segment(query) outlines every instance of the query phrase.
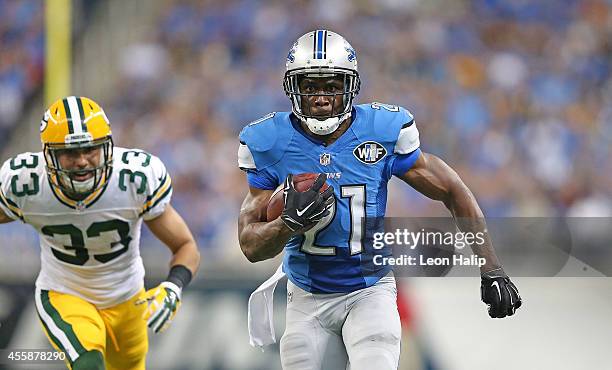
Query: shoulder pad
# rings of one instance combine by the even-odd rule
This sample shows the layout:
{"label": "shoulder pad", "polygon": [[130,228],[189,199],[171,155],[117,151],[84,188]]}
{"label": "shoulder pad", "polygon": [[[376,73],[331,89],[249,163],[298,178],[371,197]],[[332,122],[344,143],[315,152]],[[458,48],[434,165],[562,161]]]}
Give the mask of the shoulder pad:
{"label": "shoulder pad", "polygon": [[[129,177],[122,174],[124,172],[129,174],[133,173],[137,175],[130,175],[128,181],[124,181],[124,186],[134,186],[139,194],[150,194],[164,182],[166,177],[170,180],[165,166],[162,161],[158,157],[140,149],[125,149],[116,147],[114,153],[115,170],[119,171],[119,177]],[[137,178],[143,178],[140,180],[136,181]]]}
{"label": "shoulder pad", "polygon": [[170,201],[172,193],[172,182],[164,164],[159,158],[140,149],[131,149],[115,148],[114,156],[116,155],[115,162],[119,164],[119,186],[132,187],[132,191],[136,193],[136,199],[141,209],[140,214],[144,216],[145,220],[151,219],[162,213],[166,206]]}
{"label": "shoulder pad", "polygon": [[42,153],[35,153],[25,152],[5,161],[0,170],[0,208],[10,217],[14,219],[23,219],[23,208],[28,197],[39,194],[42,184],[46,180],[45,163]]}
{"label": "shoulder pad", "polygon": [[281,112],[279,113],[271,113],[251,123],[244,127],[239,136],[240,140],[240,145],[238,155],[238,161],[239,167],[246,170],[251,169],[261,170],[276,163],[281,159],[289,144],[294,132],[289,117],[290,112]]}
{"label": "shoulder pad", "polygon": [[393,148],[394,153],[399,154],[407,154],[417,149],[420,145],[418,131],[414,122],[414,118],[411,112],[399,106],[374,102],[374,103],[355,106],[363,114],[368,116],[367,119],[366,129],[370,136],[381,142],[381,144],[386,144]]}

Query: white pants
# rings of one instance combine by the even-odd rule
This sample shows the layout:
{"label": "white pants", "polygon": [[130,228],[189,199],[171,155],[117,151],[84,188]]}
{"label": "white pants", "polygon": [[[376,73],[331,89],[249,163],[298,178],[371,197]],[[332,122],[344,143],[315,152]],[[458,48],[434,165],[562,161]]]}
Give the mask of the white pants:
{"label": "white pants", "polygon": [[367,369],[386,370],[397,370],[400,352],[401,325],[396,300],[397,293],[394,277],[387,276],[371,287],[346,294],[314,294],[306,292],[289,281],[287,287],[288,300],[286,318],[286,328],[280,344],[281,363],[284,370],[363,370]]}

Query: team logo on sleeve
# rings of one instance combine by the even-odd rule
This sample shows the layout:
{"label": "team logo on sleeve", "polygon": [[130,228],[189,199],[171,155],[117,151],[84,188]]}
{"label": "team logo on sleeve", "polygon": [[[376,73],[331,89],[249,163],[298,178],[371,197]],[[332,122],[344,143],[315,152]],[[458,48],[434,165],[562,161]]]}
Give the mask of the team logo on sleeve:
{"label": "team logo on sleeve", "polygon": [[386,156],[387,152],[384,146],[376,142],[372,141],[368,141],[363,143],[362,143],[353,150],[354,156],[360,161],[365,164],[374,164],[378,162]]}

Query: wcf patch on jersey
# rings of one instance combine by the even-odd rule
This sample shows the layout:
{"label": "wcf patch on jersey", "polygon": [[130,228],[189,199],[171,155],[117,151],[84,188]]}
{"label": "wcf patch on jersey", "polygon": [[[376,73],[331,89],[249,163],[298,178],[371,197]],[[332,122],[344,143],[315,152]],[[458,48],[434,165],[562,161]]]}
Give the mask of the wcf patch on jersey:
{"label": "wcf patch on jersey", "polygon": [[367,141],[362,143],[353,150],[354,156],[360,161],[365,164],[374,164],[378,162],[382,159],[387,155],[387,151],[384,146],[377,142],[373,141]]}

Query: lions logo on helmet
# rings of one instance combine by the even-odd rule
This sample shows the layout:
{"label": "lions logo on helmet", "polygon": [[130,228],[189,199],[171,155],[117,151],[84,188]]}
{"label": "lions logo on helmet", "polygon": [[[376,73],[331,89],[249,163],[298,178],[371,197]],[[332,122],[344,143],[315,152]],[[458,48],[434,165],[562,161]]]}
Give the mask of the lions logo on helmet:
{"label": "lions logo on helmet", "polygon": [[[357,65],[357,59],[354,49],[342,36],[327,30],[316,30],[308,33],[300,37],[292,47],[288,55],[286,65],[286,71],[283,82],[285,92],[292,102],[292,111],[299,119],[305,122],[311,132],[318,135],[326,135],[331,133],[339,127],[340,123],[349,117],[351,113],[353,100],[360,90],[360,80]],[[338,76],[343,78],[344,87],[343,92],[331,95],[342,95],[343,109],[337,114],[332,113],[327,117],[323,118],[308,114],[302,107],[302,98],[310,95],[300,91],[299,84],[300,78],[307,77],[325,77]]]}
{"label": "lions logo on helmet", "polygon": [[[112,134],[109,121],[101,107],[91,99],[84,97],[69,96],[53,103],[45,113],[41,123],[41,139],[48,177],[53,190],[61,198],[87,202],[87,199],[97,197],[109,180],[112,169],[113,149]],[[62,167],[58,158],[58,153],[64,153],[68,151],[101,148],[99,164],[95,168],[77,169],[67,169]],[[86,180],[80,182],[75,178],[84,177],[89,173],[94,174]]]}
{"label": "lions logo on helmet", "polygon": [[297,47],[297,43],[298,42],[294,43],[287,56],[287,63],[291,63],[295,62],[295,52]]}
{"label": "lions logo on helmet", "polygon": [[356,53],[354,49],[349,45],[344,49],[348,52],[348,61],[351,62],[355,61],[356,59]]}

